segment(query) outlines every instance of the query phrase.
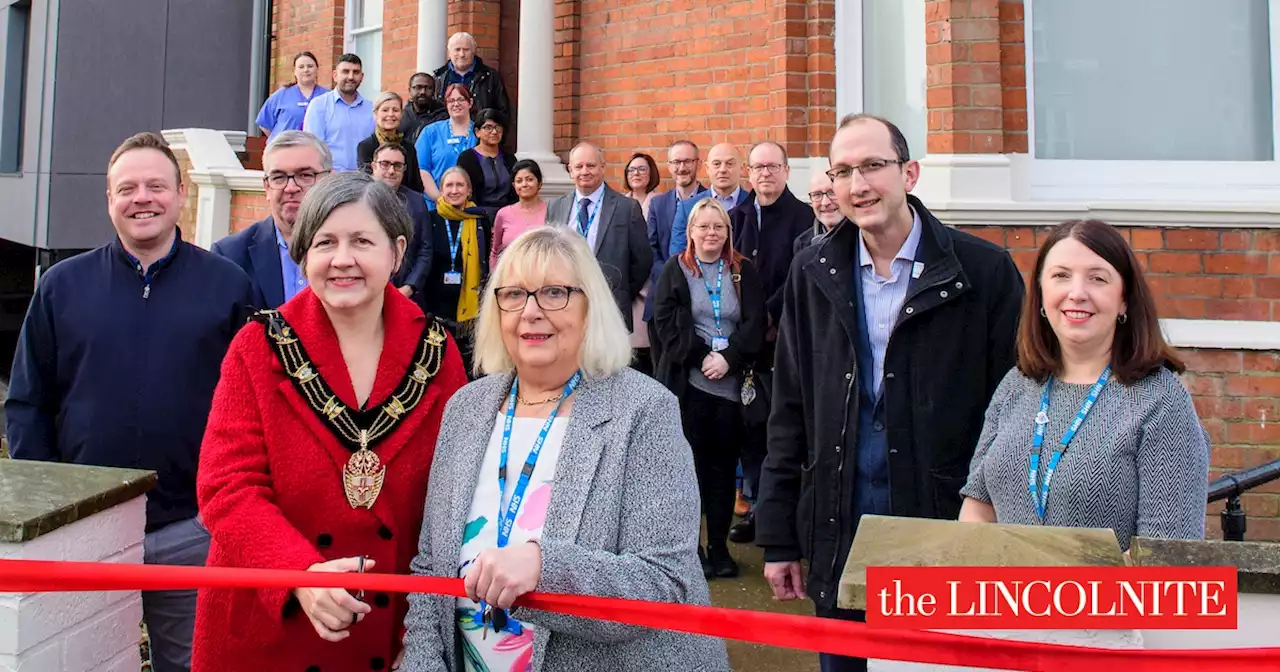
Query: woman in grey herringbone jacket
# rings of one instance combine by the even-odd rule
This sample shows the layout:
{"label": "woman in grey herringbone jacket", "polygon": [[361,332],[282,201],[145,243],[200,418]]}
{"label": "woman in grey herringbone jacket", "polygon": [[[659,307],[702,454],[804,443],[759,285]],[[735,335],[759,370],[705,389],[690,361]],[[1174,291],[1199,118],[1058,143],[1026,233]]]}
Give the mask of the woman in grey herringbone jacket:
{"label": "woman in grey herringbone jacket", "polygon": [[627,367],[631,357],[626,330],[605,279],[584,239],[572,229],[549,227],[525,233],[504,252],[483,299],[476,337],[476,367],[489,375],[461,389],[447,405],[434,459],[417,557],[411,566],[415,574],[464,578],[467,598],[411,595],[401,670],[416,672],[468,670],[576,671],[585,668],[615,670],[729,670],[724,646],[719,639],[621,625],[512,606],[517,597],[532,590],[699,605],[709,604],[708,588],[698,562],[699,498],[691,452],[682,432],[677,401],[661,384]]}

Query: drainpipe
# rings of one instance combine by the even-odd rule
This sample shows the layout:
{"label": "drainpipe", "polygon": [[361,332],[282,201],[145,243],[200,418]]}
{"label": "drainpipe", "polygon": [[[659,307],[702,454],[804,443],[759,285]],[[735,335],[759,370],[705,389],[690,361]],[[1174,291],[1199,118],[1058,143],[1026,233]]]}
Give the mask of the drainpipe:
{"label": "drainpipe", "polygon": [[257,125],[256,120],[259,111],[266,99],[269,82],[271,22],[271,0],[254,0],[253,5],[251,56],[249,79],[248,114],[247,135],[252,136],[260,136],[261,132]]}

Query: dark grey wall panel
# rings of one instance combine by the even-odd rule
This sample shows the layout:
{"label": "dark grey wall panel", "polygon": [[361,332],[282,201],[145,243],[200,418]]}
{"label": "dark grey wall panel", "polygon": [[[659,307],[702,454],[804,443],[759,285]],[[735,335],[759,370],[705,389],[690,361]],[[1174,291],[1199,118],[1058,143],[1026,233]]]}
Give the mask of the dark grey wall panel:
{"label": "dark grey wall panel", "polygon": [[[103,173],[110,154],[123,138],[143,130],[162,131],[165,67],[165,52],[168,0],[83,0],[61,3],[59,14],[51,172],[56,173]],[[58,220],[50,219],[54,226],[64,225]]]}
{"label": "dark grey wall panel", "polygon": [[247,115],[253,0],[63,0],[59,13],[52,150],[48,246],[55,249],[93,247],[109,241],[113,234],[105,209],[105,165],[115,147],[125,138],[140,131],[192,127],[245,131]]}
{"label": "dark grey wall panel", "polygon": [[248,123],[248,93],[252,39],[253,0],[169,0],[169,35],[166,58],[164,128],[202,127],[223,130],[245,130]]}
{"label": "dark grey wall panel", "polygon": [[103,174],[84,175],[55,173],[50,177],[49,204],[49,215],[50,227],[47,247],[51,249],[84,248],[96,247],[112,240],[115,234],[107,211],[105,178]]}

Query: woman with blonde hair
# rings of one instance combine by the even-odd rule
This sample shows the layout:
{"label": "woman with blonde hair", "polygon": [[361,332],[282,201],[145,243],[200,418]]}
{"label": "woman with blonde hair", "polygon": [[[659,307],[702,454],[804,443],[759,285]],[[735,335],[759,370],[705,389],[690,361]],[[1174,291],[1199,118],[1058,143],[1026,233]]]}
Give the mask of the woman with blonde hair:
{"label": "woman with blonde hair", "polygon": [[728,551],[727,540],[734,510],[737,454],[747,432],[744,405],[758,404],[754,378],[745,375],[762,348],[767,321],[766,299],[760,277],[753,264],[734,249],[729,215],[715,198],[699,200],[691,210],[684,253],[668,259],[655,287],[654,319],[661,352],[655,375],[680,399],[684,430],[692,447],[707,528],[707,550],[698,549],[705,577],[729,578],[738,575],[738,568]]}
{"label": "woman with blonde hair", "polygon": [[420,171],[417,170],[417,156],[413,144],[405,142],[404,135],[399,129],[403,113],[403,100],[399,94],[387,91],[380,94],[375,100],[373,106],[375,125],[373,134],[360,142],[357,146],[357,155],[360,168],[366,172],[371,172],[371,166],[378,148],[386,144],[398,146],[404,155],[403,166],[397,170],[402,173],[402,185],[409,189],[422,195],[424,189]]}
{"label": "woman with blonde hair", "polygon": [[593,668],[621,671],[667,669],[728,670],[725,647],[718,639],[591,620],[513,606],[518,598],[532,590],[699,605],[709,604],[708,587],[697,562],[698,494],[691,452],[680,427],[676,399],[658,383],[631,368],[627,331],[606,279],[584,238],[571,228],[545,227],[522,234],[501,256],[483,300],[476,337],[475,368],[486,376],[462,388],[448,404],[433,466],[414,574],[464,578],[466,598],[412,594],[406,624],[404,669],[419,671],[488,670],[578,671],[588,660]]}

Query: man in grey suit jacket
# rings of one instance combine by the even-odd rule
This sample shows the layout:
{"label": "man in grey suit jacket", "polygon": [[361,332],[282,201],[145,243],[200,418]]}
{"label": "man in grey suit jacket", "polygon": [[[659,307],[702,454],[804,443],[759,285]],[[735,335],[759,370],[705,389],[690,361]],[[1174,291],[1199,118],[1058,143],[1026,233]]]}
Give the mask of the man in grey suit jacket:
{"label": "man in grey suit jacket", "polygon": [[639,202],[623,196],[604,183],[604,155],[596,146],[583,142],[574,147],[569,156],[569,171],[576,187],[574,191],[553,200],[548,207],[547,223],[555,225],[572,227],[585,236],[611,287],[613,296],[629,330],[633,329],[632,306],[649,276],[653,258],[648,239],[647,226]]}

